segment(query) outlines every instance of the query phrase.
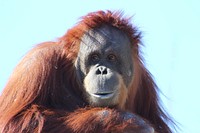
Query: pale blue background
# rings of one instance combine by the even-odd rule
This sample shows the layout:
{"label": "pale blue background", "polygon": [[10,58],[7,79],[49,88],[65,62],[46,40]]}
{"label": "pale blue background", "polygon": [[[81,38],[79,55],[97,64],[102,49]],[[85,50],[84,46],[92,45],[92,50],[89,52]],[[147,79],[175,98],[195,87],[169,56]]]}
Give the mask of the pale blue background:
{"label": "pale blue background", "polygon": [[177,132],[184,133],[200,133],[200,58],[200,5],[200,0],[168,0],[164,1],[158,0],[98,0],[69,0],[71,1],[63,0],[0,0],[0,90],[1,92],[13,69],[27,51],[37,44],[41,42],[53,40],[61,36],[71,27],[76,23],[79,17],[84,15],[89,12],[99,10],[103,10],[107,9],[114,10],[119,9],[124,11],[128,15],[134,15],[133,21],[143,32],[143,41],[146,47],[143,50],[147,66],[154,76],[158,85],[161,89],[165,96],[162,95],[162,99],[165,107],[178,123],[181,129]]}

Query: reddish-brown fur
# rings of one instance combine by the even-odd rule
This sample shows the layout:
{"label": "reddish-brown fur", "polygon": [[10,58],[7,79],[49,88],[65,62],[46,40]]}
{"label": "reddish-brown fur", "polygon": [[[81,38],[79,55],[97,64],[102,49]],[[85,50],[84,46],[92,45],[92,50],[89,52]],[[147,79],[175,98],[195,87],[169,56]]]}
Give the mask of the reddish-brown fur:
{"label": "reddish-brown fur", "polygon": [[[149,121],[154,127],[157,132],[170,133],[171,131],[166,122],[171,120],[165,115],[158,102],[157,88],[150,74],[144,66],[141,58],[139,49],[140,37],[140,33],[130,23],[130,19],[122,19],[122,13],[106,11],[108,12],[99,11],[97,12],[88,14],[74,27],[68,31],[65,35],[56,42],[47,42],[39,45],[29,52],[16,68],[11,77],[0,98],[0,132],[49,132],[87,132],[91,131],[100,132],[104,131],[105,132],[121,132],[125,128],[129,128],[131,121],[120,122],[120,114],[117,110],[105,108],[86,108],[87,104],[83,99],[82,92],[79,85],[76,80],[74,64],[79,48],[80,41],[83,34],[90,29],[99,27],[103,24],[108,24],[117,28],[126,33],[132,43],[134,63],[134,78],[133,83],[130,87],[128,98],[126,102],[124,111],[129,111]],[[100,110],[106,110],[111,113],[105,118],[96,115]],[[102,118],[106,124],[98,123]],[[135,124],[135,130],[137,130],[137,124]],[[83,109],[77,109],[81,107]],[[73,113],[69,112],[76,111]]]}

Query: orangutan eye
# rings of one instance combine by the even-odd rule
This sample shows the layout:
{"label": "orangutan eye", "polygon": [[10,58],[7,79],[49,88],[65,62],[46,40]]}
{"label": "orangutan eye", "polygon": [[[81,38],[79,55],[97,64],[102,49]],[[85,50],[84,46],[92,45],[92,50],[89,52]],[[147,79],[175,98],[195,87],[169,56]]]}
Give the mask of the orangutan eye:
{"label": "orangutan eye", "polygon": [[91,57],[92,61],[99,61],[100,59],[99,55],[97,54],[92,54]]}
{"label": "orangutan eye", "polygon": [[116,56],[112,54],[109,54],[111,55],[107,55],[109,56],[107,57],[109,61],[116,61]]}

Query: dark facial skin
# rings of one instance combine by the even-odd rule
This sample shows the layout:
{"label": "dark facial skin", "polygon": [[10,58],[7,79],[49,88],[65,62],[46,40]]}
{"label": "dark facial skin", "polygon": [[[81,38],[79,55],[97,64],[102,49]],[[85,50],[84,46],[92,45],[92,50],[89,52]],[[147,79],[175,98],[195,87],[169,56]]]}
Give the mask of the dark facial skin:
{"label": "dark facial skin", "polygon": [[99,28],[90,30],[86,33],[85,33],[81,39],[80,48],[76,62],[77,75],[78,75],[80,81],[84,86],[84,92],[86,92],[88,102],[92,105],[97,106],[114,106],[120,104],[120,102],[125,102],[126,98],[120,99],[125,96],[128,91],[128,88],[131,83],[133,79],[133,67],[132,50],[130,42],[128,38],[125,33],[114,27],[106,25],[104,25]]}

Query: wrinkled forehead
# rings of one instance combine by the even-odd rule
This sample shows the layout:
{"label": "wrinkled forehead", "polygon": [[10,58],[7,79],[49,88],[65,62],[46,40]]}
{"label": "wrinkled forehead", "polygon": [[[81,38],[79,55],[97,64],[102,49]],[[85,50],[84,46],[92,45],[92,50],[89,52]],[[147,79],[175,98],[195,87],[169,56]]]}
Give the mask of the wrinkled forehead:
{"label": "wrinkled forehead", "polygon": [[[93,29],[92,29],[85,33],[81,39],[81,45],[83,45],[85,46],[83,47],[89,50],[94,50],[96,49],[101,50],[110,49],[119,51],[130,50],[131,46],[130,41],[126,34],[118,29],[114,27],[106,25],[104,25],[99,28]],[[83,46],[79,46],[81,47]]]}

